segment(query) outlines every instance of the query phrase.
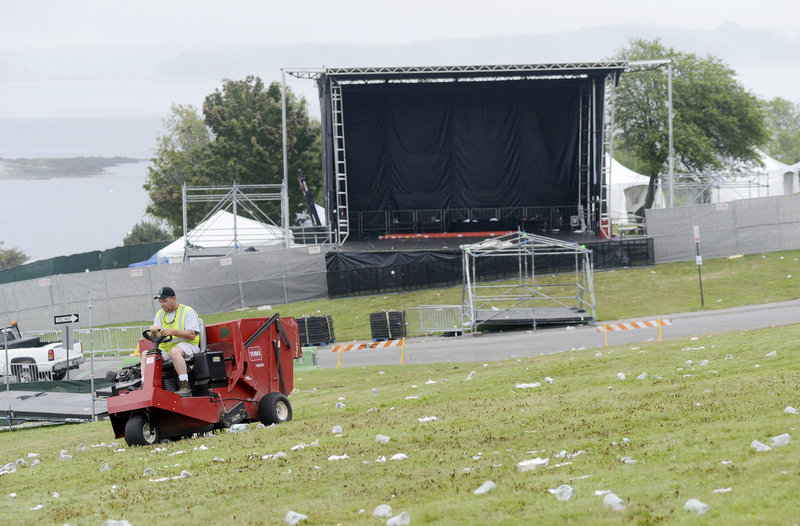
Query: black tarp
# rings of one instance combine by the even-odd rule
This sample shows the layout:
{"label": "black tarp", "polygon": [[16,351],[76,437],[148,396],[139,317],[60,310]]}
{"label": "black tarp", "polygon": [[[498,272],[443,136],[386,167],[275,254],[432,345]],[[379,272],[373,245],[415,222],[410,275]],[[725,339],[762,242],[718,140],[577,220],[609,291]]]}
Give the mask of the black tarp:
{"label": "black tarp", "polygon": [[[392,252],[384,251],[346,252],[333,251],[326,254],[326,262],[329,297],[342,297],[414,290],[461,284],[463,280],[463,253],[459,250]],[[584,244],[591,251],[595,271],[629,267],[650,266],[654,264],[652,237],[637,239],[624,239]],[[481,280],[502,279],[515,276],[519,272],[518,259],[511,257],[478,258],[476,272]],[[574,270],[575,261],[573,254],[551,254],[536,256],[536,274],[543,274],[567,272]]]}
{"label": "black tarp", "polygon": [[350,211],[537,206],[577,204],[580,109],[580,89],[588,79],[556,81],[433,82],[368,85],[351,84],[343,86],[345,133]]}

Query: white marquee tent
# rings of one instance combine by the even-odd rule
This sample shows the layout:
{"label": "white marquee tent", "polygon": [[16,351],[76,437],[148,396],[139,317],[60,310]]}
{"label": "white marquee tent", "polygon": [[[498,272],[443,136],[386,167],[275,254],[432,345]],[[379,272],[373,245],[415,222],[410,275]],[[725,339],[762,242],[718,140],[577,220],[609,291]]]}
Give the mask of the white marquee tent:
{"label": "white marquee tent", "polygon": [[241,250],[257,250],[264,247],[279,246],[283,245],[283,232],[280,227],[263,223],[255,220],[238,216],[224,210],[219,210],[199,224],[184,237],[179,238],[159,251],[146,262],[139,263],[134,265],[156,264],[183,261],[188,241],[189,250],[196,256],[224,256],[229,254],[237,248]]}
{"label": "white marquee tent", "polygon": [[[609,213],[613,224],[630,224],[629,214],[633,214],[644,202],[650,177],[638,173],[626,167],[612,158],[609,191]],[[656,191],[653,208],[664,208],[666,203],[660,186]]]}

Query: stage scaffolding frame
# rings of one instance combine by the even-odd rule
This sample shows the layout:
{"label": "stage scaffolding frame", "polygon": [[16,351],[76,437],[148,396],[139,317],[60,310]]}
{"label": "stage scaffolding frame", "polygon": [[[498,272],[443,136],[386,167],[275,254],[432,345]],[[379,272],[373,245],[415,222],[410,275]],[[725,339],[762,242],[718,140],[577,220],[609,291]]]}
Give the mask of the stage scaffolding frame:
{"label": "stage scaffolding frame", "polygon": [[[577,244],[518,231],[499,237],[485,240],[481,242],[462,246],[462,271],[463,281],[462,300],[464,313],[471,329],[496,324],[530,325],[535,331],[538,324],[556,322],[592,322],[596,319],[593,283],[593,270],[592,251]],[[499,281],[481,281],[478,262],[486,258],[516,258],[518,270],[515,278]],[[571,259],[573,271],[558,274],[549,280],[537,281],[536,268],[537,258],[548,257]]]}
{"label": "stage scaffolding frame", "polygon": [[[319,87],[322,117],[323,151],[322,158],[326,216],[336,222],[332,226],[333,242],[340,246],[345,242],[351,232],[347,185],[347,168],[344,135],[344,119],[342,86],[348,84],[416,83],[433,79],[442,82],[451,82],[568,79],[586,79],[592,76],[589,92],[581,94],[578,164],[578,213],[576,218],[581,228],[588,230],[607,229],[610,235],[608,200],[608,188],[611,167],[605,163],[605,150],[611,146],[613,127],[614,89],[621,73],[628,69],[628,61],[593,61],[592,62],[442,66],[398,66],[303,68],[283,68],[282,103],[285,108],[286,73],[298,79],[315,80]],[[286,158],[286,118],[284,110],[283,120],[284,154],[284,185],[288,180],[288,162]],[[596,107],[598,78],[603,78],[603,105],[599,114]],[[327,169],[333,174],[332,180],[333,188],[328,188]],[[332,146],[332,152],[326,152],[326,138]],[[597,122],[598,114],[603,120],[602,127]],[[599,188],[599,193],[593,192],[592,188]],[[612,119],[608,123],[609,110]],[[598,143],[601,151],[596,151]]]}

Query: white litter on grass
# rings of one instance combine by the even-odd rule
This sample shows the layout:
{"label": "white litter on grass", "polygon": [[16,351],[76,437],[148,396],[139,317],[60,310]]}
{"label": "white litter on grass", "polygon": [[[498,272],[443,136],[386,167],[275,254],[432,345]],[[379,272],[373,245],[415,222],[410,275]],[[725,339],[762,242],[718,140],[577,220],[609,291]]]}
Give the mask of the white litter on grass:
{"label": "white litter on grass", "polygon": [[105,463],[100,466],[99,471],[103,472],[104,471],[109,471],[111,470],[110,466],[106,463]]}
{"label": "white litter on grass", "polygon": [[438,419],[438,417],[434,416],[428,416],[430,417],[426,417],[418,418],[418,421],[421,423],[433,421],[437,421]]}
{"label": "white litter on grass", "polygon": [[751,448],[758,452],[763,452],[770,451],[772,448],[769,446],[758,441],[759,440],[754,440],[750,445]]}
{"label": "white litter on grass", "polygon": [[341,434],[343,431],[341,426],[337,425],[334,425],[332,429],[332,434]]}
{"label": "white litter on grass", "polygon": [[724,460],[720,462],[722,463],[720,464],[725,465],[731,465],[733,462],[729,460]]}
{"label": "white litter on grass", "polygon": [[346,454],[342,454],[344,455],[332,455],[328,457],[329,462],[330,461],[336,461],[340,460],[349,459],[350,457]]}
{"label": "white litter on grass", "polygon": [[39,456],[39,454],[35,453],[28,453],[27,456],[29,458],[38,458]]}
{"label": "white litter on grass", "polygon": [[602,352],[597,352],[595,355],[595,357],[601,357],[603,356]]}
{"label": "white litter on grass", "polygon": [[249,424],[243,423],[238,423],[240,424],[235,424],[231,426],[231,427],[227,429],[227,432],[240,433],[246,432],[250,430]]}
{"label": "white litter on grass", "polygon": [[214,457],[213,460],[215,462],[224,462],[224,459],[220,457]]}
{"label": "white litter on grass", "polygon": [[284,518],[285,522],[291,526],[297,525],[299,522],[308,520],[308,516],[294,511],[293,510],[289,510]]}
{"label": "white litter on grass", "polygon": [[612,490],[595,490],[594,493],[595,496],[602,496],[613,493],[610,491]]}
{"label": "white litter on grass", "polygon": [[684,506],[684,510],[690,512],[694,512],[698,514],[704,514],[709,510],[709,506],[695,498],[691,498],[686,502]]}
{"label": "white litter on grass", "polygon": [[403,460],[408,459],[408,456],[406,454],[402,453],[398,453],[394,455],[388,460],[394,460],[392,461],[399,460]]}
{"label": "white litter on grass", "polygon": [[482,495],[487,493],[495,489],[496,489],[496,484],[488,479],[479,487],[473,491],[473,494],[478,495]]}
{"label": "white litter on grass", "polygon": [[619,460],[623,463],[630,464],[639,462],[636,460],[631,458],[631,457],[625,456],[627,457],[623,457]]}
{"label": "white litter on grass", "polygon": [[623,511],[626,507],[626,506],[623,500],[619,498],[616,494],[609,492],[603,498],[603,504],[605,507],[614,511]]}
{"label": "white litter on grass", "polygon": [[733,490],[731,489],[733,488],[729,487],[727,488],[721,488],[715,489],[711,492],[714,493],[727,493]]}
{"label": "white litter on grass", "polygon": [[617,379],[620,380],[625,380],[626,378],[625,374],[621,372],[617,373]]}
{"label": "white litter on grass", "polygon": [[574,489],[570,486],[566,484],[561,484],[558,488],[554,489],[549,489],[548,491],[556,496],[557,500],[563,501],[568,500],[574,497],[575,493]]}
{"label": "white litter on grass", "polygon": [[698,365],[701,367],[706,367],[709,365],[709,361],[706,359],[702,360],[701,360]]}
{"label": "white litter on grass", "polygon": [[390,505],[386,504],[380,504],[374,509],[373,514],[374,517],[392,517],[392,509]]}
{"label": "white litter on grass", "polygon": [[344,408],[347,406],[341,402],[337,402],[335,405],[336,408]]}
{"label": "white litter on grass", "polygon": [[694,362],[691,360],[687,360],[684,365],[687,367],[690,367],[694,365]]}
{"label": "white litter on grass", "polygon": [[390,441],[390,437],[382,434],[377,434],[376,437],[376,442],[383,443],[387,443]]}
{"label": "white litter on grass", "polygon": [[648,377],[647,373],[645,372],[644,372],[637,376],[637,380],[646,380]]}
{"label": "white litter on grass", "polygon": [[476,373],[475,371],[471,371],[466,378],[465,381],[469,381],[470,380],[474,377]]}
{"label": "white litter on grass", "polygon": [[386,462],[386,458],[385,456],[381,456],[376,459],[377,464],[378,463],[384,463]]}
{"label": "white litter on grass", "polygon": [[554,384],[555,382],[556,381],[552,378],[548,376],[546,377],[545,378],[545,382],[549,384]]}
{"label": "white litter on grass", "polygon": [[430,379],[424,383],[428,384],[427,385],[435,384],[438,382],[435,380]]}
{"label": "white litter on grass", "polygon": [[60,498],[60,495],[56,492],[52,492],[52,498],[56,499]]}
{"label": "white litter on grass", "polygon": [[536,382],[532,383],[516,383],[515,388],[521,389],[532,388],[536,388],[541,386],[541,382]]}
{"label": "white litter on grass", "polygon": [[187,453],[186,452],[185,450],[180,450],[169,454],[169,456],[175,456],[183,454]]}
{"label": "white litter on grass", "polygon": [[732,354],[728,354],[725,356],[725,360],[733,360],[733,358],[734,358]]}
{"label": "white litter on grass", "polygon": [[755,366],[754,364],[754,368],[760,368],[760,364],[756,364]]}
{"label": "white litter on grass", "polygon": [[548,466],[549,458],[542,458],[538,457],[530,460],[524,460],[517,463],[519,471],[532,471],[540,467]]}
{"label": "white litter on grass", "polygon": [[406,511],[404,511],[396,516],[392,517],[386,521],[386,526],[407,526],[410,524],[411,520],[410,514]]}
{"label": "white litter on grass", "polygon": [[60,453],[60,457],[59,455],[60,460],[65,460],[72,459],[72,455],[68,454],[66,450],[61,450]]}
{"label": "white litter on grass", "polygon": [[798,410],[795,408],[791,406],[787,406],[784,410],[784,413],[791,414],[798,414]]}
{"label": "white litter on grass", "polygon": [[319,445],[317,440],[316,440],[309,444],[303,443],[301,443],[296,445],[291,448],[291,451],[301,450],[306,448],[307,447],[315,447]]}
{"label": "white litter on grass", "polygon": [[31,512],[32,511],[37,511],[42,509],[43,507],[44,506],[40,504],[34,507],[29,508]]}
{"label": "white litter on grass", "polygon": [[787,433],[783,433],[783,434],[772,437],[769,439],[771,447],[780,447],[788,445],[790,442],[790,435]]}
{"label": "white litter on grass", "polygon": [[199,447],[195,447],[194,446],[193,451],[202,451],[210,449],[206,446],[201,444]]}
{"label": "white litter on grass", "polygon": [[10,498],[14,498],[18,495],[14,492],[10,492],[12,493],[9,493],[8,497]]}
{"label": "white litter on grass", "polygon": [[262,461],[263,460],[270,460],[287,459],[288,455],[284,452],[282,451],[278,451],[278,452],[261,456]]}
{"label": "white litter on grass", "polygon": [[420,399],[420,397],[415,395],[413,395],[405,397],[406,400],[419,399]]}
{"label": "white litter on grass", "polygon": [[775,351],[771,351],[764,356],[769,357],[777,357],[777,352]]}
{"label": "white litter on grass", "polygon": [[376,388],[372,388],[371,392],[373,396],[377,396],[378,394],[378,389]]}

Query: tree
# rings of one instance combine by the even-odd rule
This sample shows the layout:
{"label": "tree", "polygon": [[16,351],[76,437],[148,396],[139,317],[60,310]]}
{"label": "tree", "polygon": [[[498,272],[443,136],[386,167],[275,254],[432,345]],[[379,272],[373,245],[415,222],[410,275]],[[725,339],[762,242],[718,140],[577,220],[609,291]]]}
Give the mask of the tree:
{"label": "tree", "polygon": [[[267,89],[259,77],[249,76],[240,81],[226,80],[221,88],[206,97],[203,108],[206,124],[214,135],[206,165],[207,177],[217,184],[279,184],[283,182],[283,147],[281,85],[274,81]],[[306,176],[310,190],[318,199],[321,195],[320,123],[309,118],[307,104],[304,98],[299,98],[287,87],[286,101],[287,149],[288,165],[293,175],[301,168]],[[288,182],[290,217],[294,223],[297,214],[305,210],[305,203],[295,176],[290,174]],[[259,207],[274,221],[279,222],[281,215],[281,203],[276,201],[259,203]]]}
{"label": "tree", "polygon": [[0,240],[0,270],[6,270],[23,264],[29,260],[29,257],[20,250],[16,248],[3,249],[4,242]]}
{"label": "tree", "polygon": [[[632,39],[627,48],[619,52],[618,59],[629,60],[671,58],[673,69],[673,132],[674,156],[677,169],[699,172],[731,166],[737,163],[760,162],[759,146],[765,145],[768,137],[763,113],[757,98],[746,90],[735,78],[735,72],[719,59],[709,55],[705,58],[667,48],[658,40]],[[664,171],[669,155],[668,132],[667,77],[663,68],[629,72],[622,75],[617,91],[615,123],[619,126],[615,146],[625,154],[636,159],[644,174],[650,177],[645,203],[637,215],[652,206],[659,175]]]}
{"label": "tree", "polygon": [[766,152],[776,159],[788,164],[800,163],[800,105],[778,97],[764,103],[764,108],[770,139],[766,147]]}
{"label": "tree", "polygon": [[[225,80],[222,87],[206,97],[203,106],[203,118],[190,106],[173,106],[171,114],[165,121],[165,134],[161,135],[145,187],[152,199],[146,211],[155,217],[164,218],[174,234],[183,233],[181,187],[185,181],[188,185],[277,184],[283,183],[283,158],[281,85],[275,81],[267,88],[259,77],[249,76],[242,80]],[[287,115],[288,163],[292,175],[302,168],[310,190],[317,200],[322,194],[320,151],[320,123],[309,118],[306,101],[287,89],[286,98]],[[291,175],[288,182],[290,217],[294,221],[297,213],[306,209],[296,178]],[[281,220],[281,205],[279,201],[258,203],[259,207],[277,224]],[[187,210],[189,224],[195,224],[203,218],[211,205],[194,204]]]}
{"label": "tree", "polygon": [[123,240],[125,246],[129,245],[167,241],[172,241],[173,237],[170,233],[165,230],[155,222],[144,220],[137,223]]}
{"label": "tree", "polygon": [[203,164],[213,137],[195,108],[191,106],[173,105],[168,116],[163,121],[164,133],[158,137],[155,152],[144,187],[151,199],[145,210],[148,214],[165,220],[175,235],[182,235],[183,221],[182,196],[182,187],[184,183],[195,185],[209,184],[203,173]]}

